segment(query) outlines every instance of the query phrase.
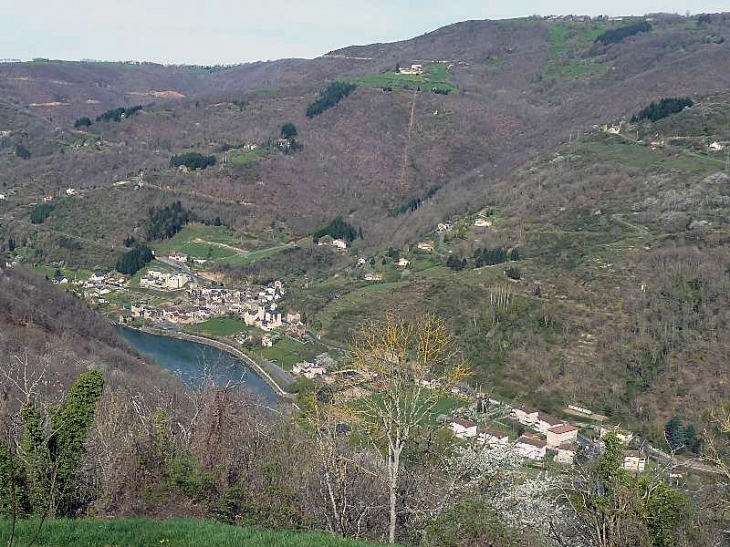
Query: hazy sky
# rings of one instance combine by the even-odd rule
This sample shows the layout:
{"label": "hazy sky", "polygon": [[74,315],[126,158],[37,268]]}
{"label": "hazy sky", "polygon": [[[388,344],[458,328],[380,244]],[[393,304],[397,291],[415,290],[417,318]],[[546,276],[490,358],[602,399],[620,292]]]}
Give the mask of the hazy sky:
{"label": "hazy sky", "polygon": [[400,40],[413,37],[451,23],[471,19],[501,19],[539,14],[638,15],[657,12],[686,13],[720,12],[728,9],[728,0],[515,0],[508,1],[478,0],[278,0],[260,1],[198,0],[0,0],[0,58],[18,58],[47,57],[57,59],[144,60],[165,63],[224,64],[291,57],[316,57],[328,51],[349,45]]}

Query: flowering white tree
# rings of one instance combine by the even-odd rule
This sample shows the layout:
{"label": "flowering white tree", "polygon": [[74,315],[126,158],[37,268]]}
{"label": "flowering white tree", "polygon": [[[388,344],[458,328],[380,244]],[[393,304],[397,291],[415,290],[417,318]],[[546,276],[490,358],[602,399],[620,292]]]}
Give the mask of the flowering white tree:
{"label": "flowering white tree", "polygon": [[571,541],[565,532],[573,527],[571,510],[559,502],[560,491],[558,482],[546,472],[528,473],[524,466],[523,458],[510,447],[498,445],[474,445],[457,447],[448,462],[446,470],[449,484],[447,492],[439,509],[439,514],[465,499],[479,499],[492,509],[502,522],[512,527],[537,532],[544,538],[556,545],[580,545]]}

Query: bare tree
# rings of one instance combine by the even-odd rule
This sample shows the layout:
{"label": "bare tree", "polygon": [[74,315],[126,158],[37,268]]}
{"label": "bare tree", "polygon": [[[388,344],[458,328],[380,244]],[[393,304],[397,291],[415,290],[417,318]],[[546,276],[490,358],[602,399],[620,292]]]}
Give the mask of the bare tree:
{"label": "bare tree", "polygon": [[385,460],[387,472],[387,485],[389,496],[389,543],[395,543],[398,512],[399,480],[402,470],[402,453],[418,427],[424,424],[442,396],[467,375],[467,368],[458,358],[445,323],[436,317],[428,316],[416,321],[410,321],[390,315],[381,321],[369,323],[362,327],[353,349],[354,365],[372,376],[378,388],[377,393],[360,401],[355,412],[370,428],[372,445]]}

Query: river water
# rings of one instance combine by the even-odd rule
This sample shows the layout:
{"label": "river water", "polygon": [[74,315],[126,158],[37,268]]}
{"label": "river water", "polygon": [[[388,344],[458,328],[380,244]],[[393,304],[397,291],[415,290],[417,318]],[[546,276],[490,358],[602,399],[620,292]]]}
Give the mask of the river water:
{"label": "river water", "polygon": [[268,404],[275,405],[278,401],[277,395],[265,381],[243,363],[230,354],[213,347],[186,340],[151,334],[118,326],[118,331],[126,341],[140,353],[152,359],[164,368],[173,372],[180,377],[183,382],[190,386],[198,386],[210,379],[217,385],[225,385],[229,383],[243,383],[244,388],[264,397]]}

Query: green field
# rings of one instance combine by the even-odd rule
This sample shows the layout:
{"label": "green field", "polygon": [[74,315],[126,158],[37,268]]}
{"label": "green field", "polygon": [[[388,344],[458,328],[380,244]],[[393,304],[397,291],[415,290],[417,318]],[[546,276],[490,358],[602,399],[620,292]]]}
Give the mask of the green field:
{"label": "green field", "polygon": [[388,72],[376,75],[368,75],[347,80],[361,86],[369,87],[413,89],[421,88],[423,90],[436,90],[448,93],[457,89],[448,81],[449,75],[447,67],[443,64],[435,63],[426,66],[423,74],[402,74],[394,72]]}
{"label": "green field", "polygon": [[291,370],[294,364],[306,360],[313,360],[315,356],[327,351],[327,347],[315,341],[311,341],[305,344],[300,343],[287,337],[284,337],[270,348],[262,348],[250,352],[257,360],[264,360],[275,361],[277,365],[286,370]]}
{"label": "green field", "polygon": [[576,24],[566,23],[553,23],[550,28],[550,39],[548,51],[548,62],[544,73],[546,77],[561,79],[575,79],[603,73],[608,69],[610,63],[594,61],[591,57],[586,55],[593,43],[605,30],[605,24],[597,22],[589,25],[581,23]]}
{"label": "green field", "polygon": [[235,165],[245,165],[254,162],[266,154],[266,148],[258,147],[252,150],[248,150],[232,151],[230,158],[230,162]]}
{"label": "green field", "polygon": [[224,258],[218,261],[219,264],[228,264],[232,265],[239,264],[245,264],[271,256],[288,248],[287,244],[245,253],[239,253]]}
{"label": "green field", "polygon": [[229,317],[217,317],[195,325],[190,326],[188,330],[208,336],[230,336],[249,329],[242,320]]}
{"label": "green field", "polygon": [[[70,281],[75,279],[86,280],[90,277],[92,272],[87,270],[75,270],[64,268],[59,268],[61,275],[65,276]],[[35,271],[48,278],[53,278],[57,269],[51,266],[43,265],[38,265],[32,268]]]}
{"label": "green field", "polygon": [[[271,530],[255,527],[238,527],[211,521],[203,521],[188,519],[174,519],[159,521],[140,519],[121,518],[100,520],[83,519],[71,520],[53,520],[45,523],[38,539],[34,544],[39,547],[245,547],[363,547],[377,544],[369,542],[346,540],[322,533]],[[16,545],[29,545],[37,526],[37,520],[22,520],[17,523]],[[0,520],[0,544],[6,545],[9,538],[10,523],[6,520]]]}
{"label": "green field", "polygon": [[234,234],[230,228],[223,226],[207,226],[196,223],[192,223],[183,227],[181,231],[172,238],[158,243],[154,246],[156,253],[160,255],[177,251],[184,253],[192,257],[214,259],[228,257],[236,254],[235,250],[219,246],[214,244],[230,245],[234,244]]}

